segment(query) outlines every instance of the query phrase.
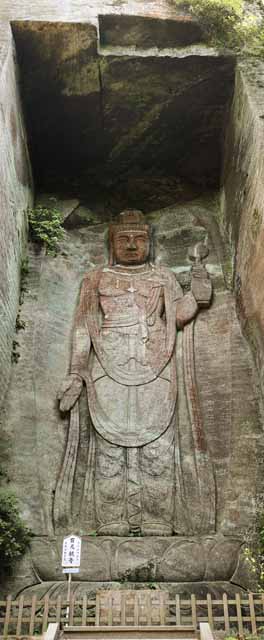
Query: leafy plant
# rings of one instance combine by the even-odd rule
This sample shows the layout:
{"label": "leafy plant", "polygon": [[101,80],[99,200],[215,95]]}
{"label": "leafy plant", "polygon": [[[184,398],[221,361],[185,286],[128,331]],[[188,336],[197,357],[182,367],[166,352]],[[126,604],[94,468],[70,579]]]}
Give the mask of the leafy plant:
{"label": "leafy plant", "polygon": [[28,210],[29,231],[31,239],[36,242],[46,246],[47,252],[53,255],[57,253],[58,244],[63,238],[65,233],[62,224],[63,220],[61,212],[54,207],[50,208],[40,205],[38,205],[34,208]]}
{"label": "leafy plant", "polygon": [[[15,328],[15,332],[17,333],[22,330],[26,329],[26,324],[24,320],[22,320],[21,315],[21,308],[23,304],[24,300],[24,295],[27,290],[28,263],[28,257],[22,259],[20,269],[20,286],[19,303],[19,307],[16,319]],[[19,348],[19,343],[15,338],[12,344],[11,361],[13,364],[17,363],[20,357]]]}
{"label": "leafy plant", "polygon": [[18,341],[17,340],[13,340],[12,346],[11,361],[14,364],[16,364],[18,361],[20,357],[20,354],[18,350],[19,346],[20,346]]}
{"label": "leafy plant", "polygon": [[24,330],[26,326],[26,322],[21,319],[20,311],[19,310],[16,320],[15,330],[17,334],[20,330]]}
{"label": "leafy plant", "polygon": [[201,26],[204,40],[210,45],[218,47],[226,47],[233,50],[238,53],[242,52],[248,54],[262,56],[264,53],[264,25],[263,20],[248,11],[245,11],[244,0],[183,0],[174,0],[176,4],[184,6],[197,20]]}
{"label": "leafy plant", "polygon": [[30,530],[25,525],[21,519],[19,512],[16,498],[13,494],[2,488],[0,491],[0,548],[1,568],[6,568],[11,566],[16,559],[23,555],[30,542],[31,534]]}
{"label": "leafy plant", "polygon": [[256,518],[247,532],[245,540],[244,558],[250,570],[253,579],[256,584],[256,588],[262,592],[264,589],[264,524],[263,501],[263,495],[257,499]]}

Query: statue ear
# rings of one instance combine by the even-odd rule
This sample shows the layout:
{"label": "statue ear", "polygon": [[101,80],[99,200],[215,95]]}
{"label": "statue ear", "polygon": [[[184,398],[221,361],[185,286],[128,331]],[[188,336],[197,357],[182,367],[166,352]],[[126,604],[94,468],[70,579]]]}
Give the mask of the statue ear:
{"label": "statue ear", "polygon": [[113,241],[113,231],[110,226],[109,231],[108,241],[109,247],[109,266],[113,266],[115,262],[114,250]]}
{"label": "statue ear", "polygon": [[153,226],[151,226],[150,229],[149,240],[150,238],[150,251],[149,258],[150,262],[154,263],[155,261],[155,230]]}

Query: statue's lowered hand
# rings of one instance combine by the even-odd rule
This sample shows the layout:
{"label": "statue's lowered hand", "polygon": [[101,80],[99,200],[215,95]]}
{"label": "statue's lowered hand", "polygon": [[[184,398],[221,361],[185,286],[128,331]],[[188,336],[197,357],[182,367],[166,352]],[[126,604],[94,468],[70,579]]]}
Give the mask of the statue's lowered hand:
{"label": "statue's lowered hand", "polygon": [[59,402],[60,411],[65,412],[69,411],[74,405],[80,396],[83,386],[83,381],[81,377],[76,374],[72,374],[67,376],[63,382],[61,387],[57,395]]}

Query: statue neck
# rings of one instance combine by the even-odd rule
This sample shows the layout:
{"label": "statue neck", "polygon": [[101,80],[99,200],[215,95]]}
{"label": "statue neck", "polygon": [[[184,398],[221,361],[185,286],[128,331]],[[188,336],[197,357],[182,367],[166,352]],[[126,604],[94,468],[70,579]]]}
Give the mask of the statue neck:
{"label": "statue neck", "polygon": [[128,265],[116,264],[110,267],[109,268],[110,271],[124,275],[130,275],[144,273],[149,273],[154,267],[154,265],[148,262],[138,265]]}

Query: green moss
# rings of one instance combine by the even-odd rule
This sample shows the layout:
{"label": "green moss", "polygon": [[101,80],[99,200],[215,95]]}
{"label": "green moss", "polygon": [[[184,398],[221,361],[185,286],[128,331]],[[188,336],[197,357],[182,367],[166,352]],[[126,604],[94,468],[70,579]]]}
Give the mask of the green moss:
{"label": "green moss", "polygon": [[18,341],[17,340],[13,340],[12,346],[11,359],[12,364],[16,364],[20,358],[19,347],[20,346]]}
{"label": "green moss", "polygon": [[120,140],[113,149],[110,155],[110,157],[112,160],[121,155],[125,151],[127,147],[135,147],[144,136],[148,136],[145,141],[145,146],[151,140],[151,136],[149,132],[156,120],[158,120],[162,108],[162,104],[157,104],[152,107],[140,120],[136,125],[120,138]]}
{"label": "green moss", "polygon": [[231,258],[231,256],[229,259],[225,260],[222,266],[225,283],[228,290],[232,290],[233,286],[233,262]]}
{"label": "green moss", "polygon": [[68,65],[63,71],[63,77],[64,87],[61,94],[68,96],[82,96],[86,93],[86,96],[99,92],[100,88],[98,62],[93,63],[91,61],[90,64],[80,68],[81,67],[70,68]]}
{"label": "green moss", "polygon": [[174,0],[175,4],[184,5],[188,10],[200,23],[204,39],[208,44],[219,48],[223,47],[231,49],[238,53],[244,53],[248,55],[252,55],[264,57],[264,20],[245,10],[245,3],[241,0],[183,0]]}

